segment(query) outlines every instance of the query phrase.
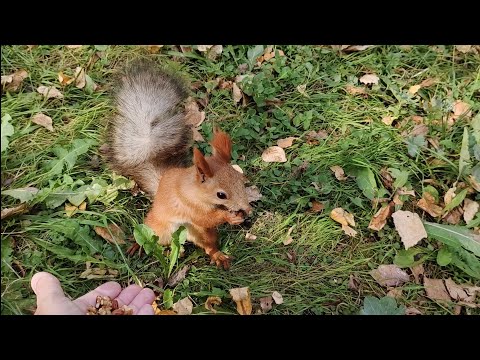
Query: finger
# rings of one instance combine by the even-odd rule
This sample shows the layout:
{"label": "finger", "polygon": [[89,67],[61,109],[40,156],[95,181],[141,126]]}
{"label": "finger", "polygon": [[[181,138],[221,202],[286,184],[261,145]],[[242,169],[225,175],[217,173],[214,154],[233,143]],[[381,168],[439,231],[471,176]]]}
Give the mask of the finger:
{"label": "finger", "polygon": [[129,286],[122,291],[121,292],[116,299],[118,301],[118,305],[120,308],[123,304],[128,306],[142,290],[142,287],[139,286],[135,284]]}
{"label": "finger", "polygon": [[75,300],[74,303],[78,306],[85,310],[91,305],[95,305],[97,296],[107,296],[113,299],[119,295],[121,291],[121,285],[116,282],[108,282],[103,284],[92,291]]}
{"label": "finger", "polygon": [[146,288],[143,288],[138,294],[131,302],[128,306],[133,309],[133,314],[138,314],[140,309],[145,305],[150,305],[155,300],[155,296],[154,292],[150,289]]}
{"label": "finger", "polygon": [[137,315],[154,315],[154,311],[152,306],[150,304],[146,304],[142,306],[138,312]]}
{"label": "finger", "polygon": [[43,302],[50,301],[57,298],[62,300],[65,296],[59,281],[56,277],[49,273],[45,272],[41,272],[34,275],[31,280],[31,286],[37,297],[37,305]]}

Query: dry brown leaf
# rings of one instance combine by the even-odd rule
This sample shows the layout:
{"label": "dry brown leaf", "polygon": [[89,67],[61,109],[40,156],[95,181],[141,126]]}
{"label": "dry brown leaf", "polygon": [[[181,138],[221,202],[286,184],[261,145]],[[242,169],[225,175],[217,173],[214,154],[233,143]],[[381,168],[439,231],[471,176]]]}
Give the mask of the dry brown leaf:
{"label": "dry brown leaf", "polygon": [[417,206],[421,209],[425,211],[430,215],[433,217],[439,217],[442,213],[442,207],[438,205],[436,205],[436,202],[434,196],[427,192],[424,192],[422,198],[417,202]]}
{"label": "dry brown leaf", "polygon": [[355,227],[355,225],[354,216],[343,209],[341,208],[336,208],[331,211],[330,216],[333,220],[341,224],[346,226],[350,225],[354,227]]}
{"label": "dry brown leaf", "polygon": [[234,288],[230,290],[230,293],[237,306],[237,312],[241,315],[250,315],[252,312],[252,306],[251,302],[250,291],[248,287],[244,287],[242,288]]}
{"label": "dry brown leaf", "polygon": [[209,59],[214,60],[221,54],[223,50],[223,46],[221,45],[214,45],[214,46],[210,48],[207,54],[207,56]]}
{"label": "dry brown leaf", "polygon": [[192,127],[197,127],[201,125],[205,118],[205,113],[204,111],[200,112],[199,107],[195,99],[191,97],[190,97],[186,99],[185,108],[185,116],[187,123],[188,124],[194,126]]}
{"label": "dry brown leaf", "polygon": [[467,224],[467,226],[470,221],[472,221],[479,209],[479,203],[470,199],[466,198],[464,201],[463,212],[464,210],[463,216],[464,220]]}
{"label": "dry brown leaf", "polygon": [[334,174],[337,180],[342,181],[343,181],[347,180],[347,176],[345,176],[344,169],[339,166],[333,166],[329,168],[331,169],[330,170],[335,173]]}
{"label": "dry brown leaf", "polygon": [[424,278],[424,285],[427,296],[433,300],[446,301],[450,301],[450,297],[445,287],[444,283],[442,279],[432,279],[425,277]]}
{"label": "dry brown leaf", "polygon": [[424,226],[418,214],[407,211],[399,210],[392,214],[392,215],[397,232],[398,232],[405,247],[407,249],[415,245],[419,242],[424,238],[427,238],[427,234],[425,230]]}
{"label": "dry brown leaf", "polygon": [[277,145],[282,148],[287,148],[291,146],[292,146],[293,142],[296,138],[294,137],[288,137],[286,138],[277,140]]}
{"label": "dry brown leaf", "polygon": [[43,114],[44,113],[39,113],[35,115],[31,118],[31,120],[32,122],[41,126],[52,132],[54,131],[52,124],[52,118]]}
{"label": "dry brown leaf", "polygon": [[125,235],[122,229],[117,225],[112,223],[108,225],[108,228],[96,226],[94,229],[96,233],[108,242],[114,244],[116,243],[120,245],[125,244]]}
{"label": "dry brown leaf", "polygon": [[190,268],[190,265],[185,265],[179,270],[172,274],[168,280],[167,285],[168,286],[173,288],[174,287],[185,279],[186,275]]}
{"label": "dry brown leaf", "polygon": [[211,296],[209,297],[208,297],[205,303],[205,308],[213,313],[217,313],[217,311],[214,307],[214,305],[220,305],[222,302],[221,298],[217,296]]}
{"label": "dry brown leaf", "polygon": [[59,90],[52,86],[51,87],[47,87],[42,85],[37,88],[37,92],[38,92],[48,99],[53,98],[58,98],[60,99],[64,97],[62,93]]}
{"label": "dry brown leaf", "polygon": [[1,210],[1,220],[17,215],[21,214],[27,211],[28,210],[27,203],[23,203],[19,205],[12,208],[6,208]]}
{"label": "dry brown leaf", "polygon": [[475,293],[474,291],[473,296],[469,295],[464,289],[463,286],[457,284],[450,278],[445,280],[445,284],[446,288],[452,299],[458,301],[473,302],[475,299]]}
{"label": "dry brown leaf", "polygon": [[172,315],[177,315],[177,313],[175,311],[171,310],[161,310],[157,309],[155,312],[155,315],[163,316]]}
{"label": "dry brown leaf", "polygon": [[478,182],[477,181],[473,175],[469,175],[468,178],[469,184],[478,192],[480,192],[480,183]]}
{"label": "dry brown leaf", "polygon": [[375,74],[365,74],[358,80],[362,83],[367,85],[370,84],[378,84],[379,80],[378,76]]}
{"label": "dry brown leaf", "polygon": [[281,147],[277,146],[273,146],[268,148],[263,152],[261,157],[264,162],[278,162],[282,163],[287,161],[286,155],[284,150]]}
{"label": "dry brown leaf", "polygon": [[71,49],[77,49],[82,47],[82,45],[66,45],[66,48]]}
{"label": "dry brown leaf", "polygon": [[387,168],[382,168],[380,171],[380,175],[382,179],[382,181],[387,189],[392,189],[393,187],[393,183],[394,181],[390,173]]}
{"label": "dry brown leaf", "polygon": [[421,86],[422,85],[413,85],[415,86],[411,86],[408,91],[411,95],[414,95],[420,90]]}
{"label": "dry brown leaf", "polygon": [[444,196],[444,201],[446,207],[453,199],[456,195],[455,193],[456,189],[456,184],[455,182],[452,188],[451,188],[446,192]]}
{"label": "dry brown leaf", "polygon": [[26,70],[22,69],[21,69],[10,75],[2,76],[1,77],[1,82],[2,88],[6,89],[5,90],[14,92],[17,91],[24,79],[28,77],[28,74]]}
{"label": "dry brown leaf", "polygon": [[388,126],[390,126],[396,118],[397,117],[387,116],[382,118],[382,122]]}
{"label": "dry brown leaf", "polygon": [[75,70],[74,76],[75,78],[75,84],[77,88],[81,89],[85,87],[86,83],[86,74],[85,69],[84,69],[81,67],[77,67]]}
{"label": "dry brown leaf", "polygon": [[[232,81],[227,81],[221,78],[217,78],[216,80],[218,83],[218,88],[221,89],[232,89],[233,87],[234,82]],[[238,88],[238,83],[237,86]]]}
{"label": "dry brown leaf", "polygon": [[74,78],[67,75],[63,74],[63,72],[59,72],[58,74],[58,78],[61,85],[64,86],[71,84],[75,79]]}
{"label": "dry brown leaf", "polygon": [[268,297],[263,297],[259,299],[261,309],[264,314],[271,310],[272,308],[273,299],[272,296],[266,296]]}
{"label": "dry brown leaf", "polygon": [[247,232],[245,236],[245,239],[248,241],[253,241],[257,239],[257,236],[248,232]]}
{"label": "dry brown leaf", "polygon": [[325,206],[320,202],[316,201],[312,201],[312,206],[309,211],[314,213],[318,213],[324,210]]}
{"label": "dry brown leaf", "polygon": [[233,99],[235,104],[239,102],[242,98],[243,97],[241,89],[240,89],[236,83],[233,83],[232,85],[232,89]]}
{"label": "dry brown leaf", "polygon": [[387,287],[395,287],[400,286],[404,283],[410,281],[410,277],[406,272],[402,270],[396,265],[381,265],[376,269],[370,271],[370,275],[382,286]]}
{"label": "dry brown leaf", "polygon": [[460,207],[458,207],[454,209],[447,213],[442,217],[443,221],[453,225],[457,225],[460,221],[463,214],[463,209]]}
{"label": "dry brown leaf", "polygon": [[439,140],[438,138],[432,138],[428,137],[427,140],[430,143],[434,149],[439,150],[440,147]]}
{"label": "dry brown leaf", "polygon": [[433,78],[428,78],[424,80],[420,83],[421,88],[428,87],[435,84],[437,81],[437,79]]}
{"label": "dry brown leaf", "polygon": [[423,279],[424,273],[424,268],[422,264],[418,264],[418,265],[411,267],[410,270],[411,270],[417,284],[421,284]]}
{"label": "dry brown leaf", "polygon": [[147,51],[153,54],[159,53],[161,49],[164,45],[146,45],[146,47]]}
{"label": "dry brown leaf", "polygon": [[70,218],[71,217],[77,212],[78,208],[78,207],[67,202],[65,204],[65,210],[66,216]]}
{"label": "dry brown leaf", "polygon": [[354,237],[358,234],[357,233],[354,229],[347,225],[343,225],[342,223],[342,229],[346,235],[353,237]]}
{"label": "dry brown leaf", "polygon": [[275,51],[271,50],[273,51],[268,52],[266,51],[264,55],[264,61],[267,61],[275,57]]}
{"label": "dry brown leaf", "polygon": [[293,238],[290,236],[294,228],[294,226],[292,226],[292,228],[291,226],[287,232],[286,238],[283,242],[284,245],[288,245],[293,242]]}
{"label": "dry brown leaf", "polygon": [[203,142],[205,141],[203,137],[197,128],[193,127],[192,128],[193,136],[193,140],[199,142]]}
{"label": "dry brown leaf", "polygon": [[173,310],[179,315],[189,315],[191,314],[193,309],[193,305],[191,301],[188,297],[187,297],[178,301],[174,304],[173,305]]}
{"label": "dry brown leaf", "polygon": [[248,187],[245,189],[247,194],[247,198],[248,202],[253,202],[257,201],[261,199],[263,195],[262,195],[257,187],[258,186],[253,185],[253,186]]}
{"label": "dry brown leaf", "polygon": [[456,50],[457,50],[462,53],[468,53],[472,51],[472,45],[455,45]]}
{"label": "dry brown leaf", "polygon": [[462,116],[469,117],[472,115],[471,109],[470,105],[460,100],[458,100],[453,103],[453,115],[449,116],[454,120],[455,120]]}
{"label": "dry brown leaf", "polygon": [[243,174],[244,173],[240,166],[236,164],[233,164],[232,167],[237,171]]}
{"label": "dry brown leaf", "polygon": [[411,308],[407,308],[405,312],[405,315],[423,315],[421,311],[413,307],[409,307]]}
{"label": "dry brown leaf", "polygon": [[302,95],[308,97],[308,94],[306,92],[306,84],[302,84],[304,85],[298,85],[297,87],[297,91]]}
{"label": "dry brown leaf", "polygon": [[352,95],[362,95],[367,93],[365,88],[363,87],[358,87],[351,85],[346,85],[345,89],[347,92],[348,93]]}
{"label": "dry brown leaf", "polygon": [[387,206],[383,207],[377,211],[377,212],[373,217],[370,222],[368,228],[377,231],[381,230],[385,225],[387,221],[387,220],[391,215],[394,209],[394,205],[395,205],[392,200]]}
{"label": "dry brown leaf", "polygon": [[279,292],[275,291],[272,293],[272,297],[274,301],[277,305],[279,305],[283,303],[283,297]]}
{"label": "dry brown leaf", "polygon": [[420,125],[415,125],[415,126],[408,134],[410,137],[422,135],[425,136],[428,134],[429,129],[426,125],[422,124],[418,124]]}
{"label": "dry brown leaf", "polygon": [[387,294],[385,295],[396,299],[397,299],[402,297],[403,293],[403,289],[399,288],[394,288],[390,290],[389,290]]}
{"label": "dry brown leaf", "polygon": [[332,48],[338,50],[345,52],[351,52],[362,51],[374,46],[375,45],[332,45]]}
{"label": "dry brown leaf", "polygon": [[111,279],[115,278],[119,274],[118,270],[110,269],[95,268],[91,268],[89,262],[87,262],[87,268],[81,275],[80,273],[80,278],[89,279],[87,280],[96,279],[107,279],[105,278]]}
{"label": "dry brown leaf", "polygon": [[201,52],[205,52],[214,46],[212,45],[197,45],[197,50]]}
{"label": "dry brown leaf", "polygon": [[359,281],[352,273],[349,278],[348,287],[348,289],[353,290],[351,291],[359,292]]}

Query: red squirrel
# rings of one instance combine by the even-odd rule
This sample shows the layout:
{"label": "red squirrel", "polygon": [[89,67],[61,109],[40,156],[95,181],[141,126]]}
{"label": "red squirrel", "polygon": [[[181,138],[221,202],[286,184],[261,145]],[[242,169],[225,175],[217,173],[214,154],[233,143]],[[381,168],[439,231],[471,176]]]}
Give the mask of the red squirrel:
{"label": "red squirrel", "polygon": [[206,253],[216,265],[228,270],[231,259],[219,250],[216,227],[227,222],[234,225],[242,223],[251,211],[245,188],[246,177],[230,165],[232,145],[230,136],[215,127],[211,143],[213,155],[205,157],[199,149],[193,148],[193,165],[190,154],[192,146],[192,129],[187,123],[182,104],[189,94],[182,79],[167,70],[158,67],[152,63],[143,61],[134,63],[121,75],[115,93],[115,100],[117,111],[110,124],[109,161],[113,170],[125,176],[133,178],[140,188],[153,199],[153,204],[144,221],[159,237],[159,245],[169,245],[171,241],[171,234],[181,226],[185,226],[187,230],[187,240],[204,249]]}

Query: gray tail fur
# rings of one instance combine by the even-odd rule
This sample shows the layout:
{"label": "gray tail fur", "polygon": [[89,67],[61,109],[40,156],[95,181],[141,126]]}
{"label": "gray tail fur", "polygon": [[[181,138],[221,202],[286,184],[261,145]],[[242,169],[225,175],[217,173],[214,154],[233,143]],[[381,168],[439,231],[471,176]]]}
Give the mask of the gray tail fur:
{"label": "gray tail fur", "polygon": [[192,133],[186,122],[182,103],[188,95],[187,88],[180,78],[150,62],[138,61],[128,67],[118,80],[115,92],[115,100],[117,111],[110,124],[108,134],[109,138],[109,162],[115,171],[125,176],[133,178],[142,190],[152,196],[156,193],[160,177],[165,169],[172,166],[186,166],[185,162],[188,157]]}

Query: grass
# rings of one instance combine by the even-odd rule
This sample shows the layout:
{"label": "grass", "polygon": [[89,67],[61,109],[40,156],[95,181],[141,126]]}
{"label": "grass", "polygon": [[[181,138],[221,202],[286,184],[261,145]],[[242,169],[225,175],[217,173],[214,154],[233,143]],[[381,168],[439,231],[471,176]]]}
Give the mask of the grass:
{"label": "grass", "polygon": [[[451,46],[380,46],[344,55],[328,46],[276,46],[286,54],[255,66],[255,48],[247,46],[224,46],[222,54],[214,61],[197,51],[182,53],[176,46],[164,46],[156,55],[139,46],[110,46],[100,50],[91,45],[72,50],[62,46],[4,46],[2,50],[2,76],[24,68],[29,74],[17,93],[2,93],[2,116],[10,114],[15,131],[7,150],[1,154],[2,191],[30,186],[42,189],[64,186],[69,178],[89,184],[94,179],[103,179],[108,185],[113,183],[112,173],[103,161],[97,166],[92,162],[105,138],[105,125],[113,110],[110,100],[112,75],[127,62],[139,56],[152,58],[177,70],[192,82],[200,82],[203,86],[193,92],[193,96],[208,99],[201,131],[205,138],[209,138],[214,124],[220,125],[234,140],[234,162],[240,165],[252,183],[258,186],[264,197],[256,203],[252,226],[248,231],[258,236],[255,241],[245,241],[246,228],[220,226],[221,249],[235,258],[229,272],[215,268],[201,251],[188,244],[177,268],[189,263],[192,267],[185,280],[174,288],[174,301],[190,295],[197,313],[205,313],[203,305],[208,295],[222,296],[221,313],[235,313],[235,305],[229,297],[229,288],[249,286],[256,307],[259,298],[277,291],[283,295],[284,303],[273,307],[270,314],[357,314],[366,295],[381,297],[388,293],[368,273],[382,264],[391,264],[403,246],[391,220],[378,234],[366,228],[377,210],[358,186],[353,176],[342,182],[336,180],[329,168],[335,165],[343,166],[348,176],[355,166],[371,169],[379,188],[383,188],[380,175],[382,168],[394,168],[409,172],[407,185],[421,195],[428,179],[433,180],[441,197],[457,180],[465,181],[466,177],[459,176],[459,157],[464,127],[469,125],[469,119],[463,115],[449,128],[444,122],[455,100],[462,100],[471,105],[474,115],[480,110],[479,93],[480,56],[474,53],[461,54]],[[154,257],[124,257],[126,246],[117,247],[102,240],[93,232],[93,225],[116,223],[131,237],[135,225],[141,222],[149,206],[147,198],[119,190],[114,201],[88,203],[87,209],[66,219],[64,205],[49,209],[42,200],[32,203],[29,213],[2,220],[2,314],[29,314],[36,303],[28,283],[35,272],[45,270],[58,276],[67,294],[75,298],[99,285],[104,279],[89,280],[80,278],[88,260],[96,266],[118,269],[116,280],[125,285],[136,282],[162,292],[155,282],[162,270]],[[417,308],[426,314],[453,314],[454,304],[443,304],[427,299],[423,286],[411,282],[404,285],[399,303]],[[435,262],[439,244],[430,239],[418,244],[428,255],[424,264],[427,276],[433,278],[452,278],[458,283],[479,283],[453,265],[441,266]],[[44,164],[56,158],[51,149],[59,146],[69,150],[74,139],[89,139],[97,142],[84,154],[79,155],[73,166],[53,175]],[[404,131],[411,131],[416,124],[410,118],[415,115],[422,116],[431,136],[439,140],[441,152],[425,146],[413,157],[409,156]],[[242,90],[250,96],[247,106],[235,104],[229,89],[207,90],[217,78],[232,80],[239,74],[238,66],[247,64],[247,74],[254,74],[253,82]],[[58,71],[71,76],[77,66],[87,67],[87,73],[100,88],[90,93],[71,84],[62,88],[58,81]],[[299,138],[286,151],[288,163],[263,163],[260,156],[265,148],[288,136]],[[343,234],[340,226],[329,218],[330,210],[340,206],[355,215],[357,236],[353,239]],[[357,81],[365,73],[376,73],[381,80],[363,96],[348,94],[346,85],[364,86]],[[39,85],[54,86],[65,94],[63,99],[45,99],[35,91]],[[40,112],[52,117],[55,132],[49,132],[29,119]],[[312,145],[306,141],[306,133],[312,130],[325,130],[329,137]],[[420,89],[417,96],[408,96],[408,88],[430,78],[438,79],[434,85]],[[416,207],[414,201],[405,199],[403,209],[415,211],[428,221],[433,219]],[[314,200],[322,202],[326,210],[315,214],[308,212]],[[18,200],[2,194],[2,208],[18,205]],[[359,291],[349,290],[348,285],[351,274],[359,281]],[[293,243],[283,246],[288,229],[293,226]],[[387,116],[396,117],[395,126],[387,126],[380,120]],[[86,239],[99,248],[98,252],[90,251]],[[80,226],[73,234],[66,233],[66,228]],[[478,309],[464,308],[465,313],[479,313]],[[202,150],[209,152],[207,143],[198,143]],[[306,84],[305,96],[296,88]],[[276,102],[265,105],[265,99],[276,98]],[[101,56],[93,64],[91,60],[99,52]],[[79,230],[85,236],[81,239],[75,235]],[[478,192],[468,197],[479,200]]]}

